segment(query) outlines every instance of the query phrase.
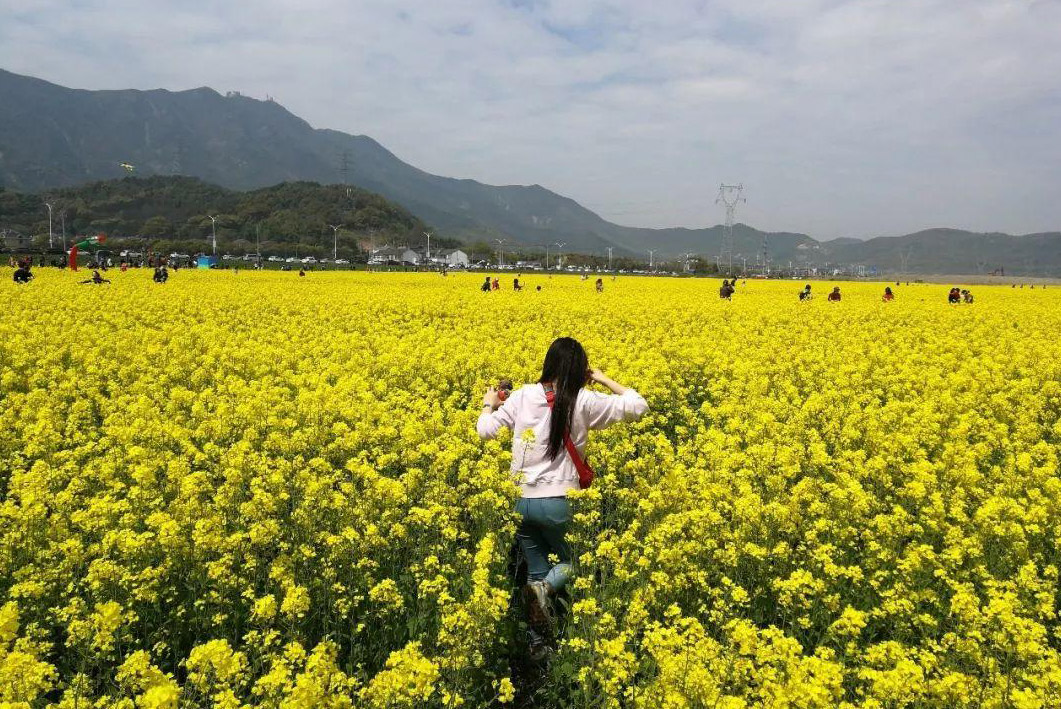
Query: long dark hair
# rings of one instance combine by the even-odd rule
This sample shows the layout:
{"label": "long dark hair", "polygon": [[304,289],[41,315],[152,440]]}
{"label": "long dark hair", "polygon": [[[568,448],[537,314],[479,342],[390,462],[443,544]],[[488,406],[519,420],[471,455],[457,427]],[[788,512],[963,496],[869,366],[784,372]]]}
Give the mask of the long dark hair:
{"label": "long dark hair", "polygon": [[578,341],[569,337],[560,337],[552,343],[545,357],[542,373],[539,383],[544,384],[554,383],[555,398],[552,410],[547,454],[550,459],[555,459],[564,446],[564,434],[569,429],[578,393],[587,382],[588,370],[588,358],[584,349]]}

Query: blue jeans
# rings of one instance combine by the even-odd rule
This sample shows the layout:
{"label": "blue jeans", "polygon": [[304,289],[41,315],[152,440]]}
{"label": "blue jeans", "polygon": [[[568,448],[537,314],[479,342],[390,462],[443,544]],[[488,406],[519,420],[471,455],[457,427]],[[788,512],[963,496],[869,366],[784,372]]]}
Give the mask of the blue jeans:
{"label": "blue jeans", "polygon": [[[528,575],[531,580],[545,580],[554,591],[559,591],[573,576],[570,547],[566,541],[565,535],[572,518],[570,503],[566,497],[549,497],[545,498],[520,498],[515,508],[522,518],[515,533],[528,566]],[[554,565],[548,558],[553,554],[559,561]]]}

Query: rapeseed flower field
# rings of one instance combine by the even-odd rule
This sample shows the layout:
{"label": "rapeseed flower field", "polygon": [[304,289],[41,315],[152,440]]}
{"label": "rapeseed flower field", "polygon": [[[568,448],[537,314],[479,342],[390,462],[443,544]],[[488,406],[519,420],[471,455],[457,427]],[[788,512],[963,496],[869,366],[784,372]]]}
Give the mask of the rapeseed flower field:
{"label": "rapeseed flower field", "polygon": [[[178,272],[161,287],[145,272],[111,273],[112,285],[77,285],[84,275],[42,270],[30,285],[17,287],[3,270],[0,345],[0,705],[30,707],[457,707],[532,702],[536,706],[623,707],[1061,707],[1061,626],[1057,619],[1061,483],[1061,290],[978,286],[974,305],[947,306],[945,286],[895,285],[896,301],[880,302],[884,284],[842,284],[842,303],[824,301],[831,284],[815,283],[816,299],[798,302],[799,282],[746,282],[729,303],[718,299],[718,281],[607,277],[603,294],[576,277],[526,275],[524,292],[479,293],[476,275]],[[594,434],[587,451],[598,480],[574,499],[577,576],[556,653],[529,701],[510,673],[520,628],[507,566],[515,522],[508,439],[480,443],[474,429],[482,390],[502,377],[533,382],[550,341],[563,334],[582,341],[593,365],[643,393],[652,409],[640,422]]]}

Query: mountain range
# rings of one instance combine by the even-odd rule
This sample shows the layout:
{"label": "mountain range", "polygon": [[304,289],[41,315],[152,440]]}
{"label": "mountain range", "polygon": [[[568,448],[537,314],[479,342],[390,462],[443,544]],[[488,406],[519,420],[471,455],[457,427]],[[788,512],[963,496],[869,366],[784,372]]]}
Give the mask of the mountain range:
{"label": "mountain range", "polygon": [[[690,252],[712,258],[719,251],[723,227],[648,229],[612,224],[573,200],[539,186],[493,186],[470,180],[432,175],[406,163],[370,137],[313,127],[272,100],[258,100],[233,92],[223,95],[207,87],[184,91],[152,90],[79,90],[0,70],[0,183],[9,189],[38,192],[126,175],[122,162],[132,164],[139,175],[189,175],[230,189],[249,190],[292,181],[352,184],[396,202],[443,235],[468,242],[501,239],[528,246],[565,242],[568,252],[603,253],[610,246],[620,255],[643,254],[648,248],[670,256]],[[770,261],[776,264],[859,264],[891,271],[982,274],[1003,266],[1010,273],[1061,274],[1061,232],[1017,236],[934,229],[903,236],[820,241],[802,233],[766,233],[740,223],[734,227],[734,254],[754,263],[765,239]]]}

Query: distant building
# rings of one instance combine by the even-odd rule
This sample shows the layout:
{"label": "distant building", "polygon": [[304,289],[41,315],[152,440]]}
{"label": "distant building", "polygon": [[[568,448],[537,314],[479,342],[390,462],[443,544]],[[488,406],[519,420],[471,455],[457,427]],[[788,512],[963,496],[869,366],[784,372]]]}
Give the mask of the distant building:
{"label": "distant building", "polygon": [[451,249],[442,248],[438,249],[432,249],[428,258],[426,249],[417,249],[418,264],[423,265],[431,264],[436,265],[446,265],[450,267],[467,267],[469,263],[468,255],[460,249]]}
{"label": "distant building", "polygon": [[418,265],[421,261],[421,256],[414,250],[404,247],[383,247],[372,252],[369,259],[369,263],[376,265],[391,263],[404,263]]}
{"label": "distant building", "polygon": [[468,267],[470,263],[467,253],[459,249],[444,249],[439,251],[439,257],[448,265],[452,267]]}

